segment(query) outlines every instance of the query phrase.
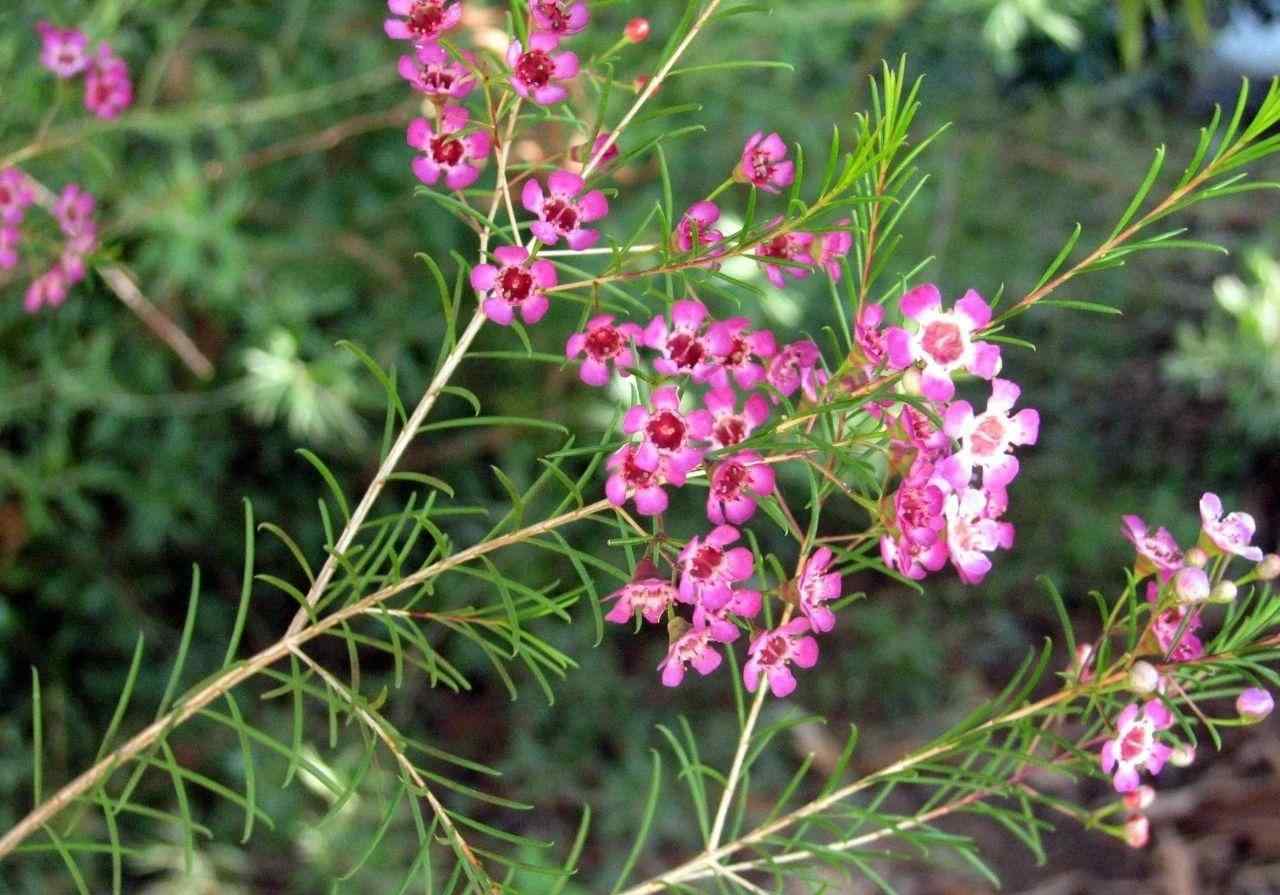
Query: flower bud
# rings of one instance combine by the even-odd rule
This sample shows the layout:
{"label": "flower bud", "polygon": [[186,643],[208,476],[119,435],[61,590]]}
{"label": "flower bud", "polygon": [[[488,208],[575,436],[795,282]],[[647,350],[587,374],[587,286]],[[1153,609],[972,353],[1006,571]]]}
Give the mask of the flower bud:
{"label": "flower bud", "polygon": [[903,373],[900,381],[904,392],[911,395],[921,395],[921,377],[920,372],[916,367],[912,366],[907,368]]}
{"label": "flower bud", "polygon": [[1194,746],[1187,744],[1178,744],[1173,750],[1169,757],[1169,763],[1176,767],[1184,768],[1188,767],[1194,763],[1196,755],[1196,750]]}
{"label": "flower bud", "polygon": [[1232,581],[1222,581],[1212,589],[1209,598],[1210,602],[1219,603],[1231,603],[1236,599],[1238,591],[1237,587]]}
{"label": "flower bud", "polygon": [[1236,704],[1236,708],[1241,720],[1247,723],[1258,723],[1265,719],[1273,710],[1274,704],[1271,694],[1266,690],[1259,688],[1248,688],[1239,695]]}
{"label": "flower bud", "polygon": [[1093,646],[1089,644],[1081,644],[1077,646],[1073,662],[1070,668],[1071,673],[1079,680],[1086,681],[1092,677],[1089,669],[1089,665],[1093,657]]}
{"label": "flower bud", "polygon": [[1129,688],[1135,693],[1142,696],[1146,696],[1156,692],[1159,686],[1160,676],[1156,668],[1148,662],[1140,660],[1134,663],[1129,673],[1128,684]]}
{"label": "flower bud", "polygon": [[1143,784],[1132,792],[1123,795],[1123,802],[1130,815],[1143,813],[1155,800],[1155,791],[1151,786]]}
{"label": "flower bud", "polygon": [[1205,550],[1197,546],[1195,546],[1186,551],[1183,558],[1186,565],[1198,568],[1203,568],[1208,563],[1209,557]]}
{"label": "flower bud", "polygon": [[630,20],[625,27],[624,32],[626,39],[632,43],[637,44],[641,43],[647,40],[650,35],[650,22],[645,18],[641,17],[637,17]]}
{"label": "flower bud", "polygon": [[1136,849],[1144,848],[1148,844],[1150,836],[1150,826],[1148,818],[1143,815],[1134,815],[1127,819],[1124,826],[1124,836],[1126,844],[1130,847]]}
{"label": "flower bud", "polygon": [[1188,603],[1197,603],[1206,601],[1210,594],[1210,583],[1208,577],[1202,569],[1192,566],[1182,568],[1174,577],[1173,584],[1175,593],[1181,602]]}
{"label": "flower bud", "polygon": [[1265,556],[1263,560],[1257,566],[1257,575],[1260,580],[1267,581],[1273,580],[1280,577],[1280,555],[1273,553]]}

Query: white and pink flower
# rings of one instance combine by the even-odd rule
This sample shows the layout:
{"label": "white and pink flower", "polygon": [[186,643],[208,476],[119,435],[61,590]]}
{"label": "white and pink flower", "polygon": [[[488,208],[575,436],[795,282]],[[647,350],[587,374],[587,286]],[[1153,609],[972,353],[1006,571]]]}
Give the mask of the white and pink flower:
{"label": "white and pink flower", "polygon": [[946,542],[950,559],[962,581],[969,584],[979,584],[993,566],[987,554],[997,549],[1011,549],[1014,539],[1014,528],[1013,524],[997,521],[1007,501],[1002,491],[989,492],[984,490],[966,488],[949,494],[944,505],[944,514],[947,524]]}
{"label": "white and pink flower", "polygon": [[1101,766],[1104,773],[1112,774],[1114,788],[1121,793],[1130,793],[1138,788],[1140,780],[1139,772],[1143,770],[1157,776],[1173,751],[1171,747],[1159,741],[1156,735],[1173,725],[1173,717],[1165,705],[1157,698],[1145,703],[1140,711],[1136,703],[1129,704],[1115,720],[1116,736],[1103,744],[1100,755]]}
{"label": "white and pink flower", "polygon": [[1167,580],[1183,566],[1184,555],[1172,535],[1163,526],[1152,532],[1141,517],[1134,515],[1123,515],[1123,536],[1134,545],[1137,552],[1135,572],[1140,578],[1156,572],[1162,581]]}
{"label": "white and pink flower", "polygon": [[89,64],[88,41],[86,35],[78,29],[64,29],[56,27],[47,21],[42,20],[37,22],[35,27],[41,39],[40,63],[59,78],[66,79],[82,73]]}
{"label": "white and pink flower", "polygon": [[1211,553],[1222,553],[1236,555],[1255,563],[1263,561],[1262,549],[1250,545],[1256,529],[1255,521],[1250,514],[1238,511],[1223,515],[1223,508],[1219,496],[1207,491],[1201,498],[1199,505],[1202,527],[1201,547]]}
{"label": "white and pink flower", "polygon": [[582,225],[605,217],[608,213],[608,203],[602,192],[593,190],[581,195],[586,182],[576,174],[561,170],[548,175],[546,192],[536,179],[527,180],[522,192],[522,205],[539,218],[531,226],[532,233],[545,245],[554,245],[563,236],[571,250],[588,249],[596,244],[600,236],[599,231],[584,229]]}
{"label": "white and pink flower", "polygon": [[835,616],[832,610],[825,604],[840,597],[842,592],[842,577],[839,573],[828,571],[834,555],[829,548],[823,547],[814,552],[806,561],[797,584],[797,605],[816,633],[830,632],[835,626]]}
{"label": "white and pink flower", "polygon": [[983,471],[983,485],[987,487],[1005,487],[1015,478],[1019,470],[1018,460],[1011,453],[1014,446],[1032,445],[1037,441],[1040,421],[1038,411],[1026,408],[1011,416],[1009,412],[1020,396],[1020,387],[1008,380],[997,378],[992,380],[992,393],[984,413],[975,416],[972,406],[966,401],[957,401],[949,405],[944,416],[944,432],[960,442],[960,449],[941,463],[939,471],[957,489],[969,486],[975,466]]}
{"label": "white and pink flower", "polygon": [[941,294],[934,284],[925,284],[909,291],[902,297],[900,306],[904,315],[916,323],[915,333],[900,327],[893,327],[886,331],[886,345],[890,362],[896,369],[905,369],[917,363],[923,364],[921,384],[923,394],[932,401],[943,403],[950,401],[954,394],[953,373],[963,369],[983,379],[991,379],[999,372],[1001,364],[1000,348],[992,343],[974,341],[974,333],[988,325],[992,317],[991,309],[976,291],[968,290],[951,311],[941,311]]}

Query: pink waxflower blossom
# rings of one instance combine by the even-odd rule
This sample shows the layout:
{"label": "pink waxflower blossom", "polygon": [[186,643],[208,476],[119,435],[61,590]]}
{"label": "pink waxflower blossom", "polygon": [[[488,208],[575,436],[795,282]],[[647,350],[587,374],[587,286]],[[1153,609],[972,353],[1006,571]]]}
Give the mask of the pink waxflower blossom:
{"label": "pink waxflower blossom", "polygon": [[754,559],[751,550],[745,547],[725,549],[739,538],[739,531],[731,525],[719,525],[704,537],[693,537],[679,555],[681,576],[679,583],[679,593],[681,601],[705,607],[708,611],[715,612],[728,604],[733,596],[733,585],[752,577]]}
{"label": "pink waxflower blossom", "polygon": [[87,37],[79,29],[65,29],[59,28],[42,19],[35,26],[42,43],[40,55],[41,64],[60,78],[70,78],[84,71],[89,63],[88,44]]}
{"label": "pink waxflower blossom", "polygon": [[694,204],[682,215],[673,235],[675,248],[681,252],[691,252],[697,247],[698,251],[713,258],[720,254],[716,249],[724,240],[723,233],[714,227],[721,215],[720,209],[714,202],[703,200]]}
{"label": "pink waxflower blossom", "polygon": [[[853,234],[846,229],[816,234],[811,245],[811,255],[815,264],[826,271],[832,280],[840,280],[843,275],[841,260],[847,256],[853,245]],[[841,224],[848,225],[850,221],[844,220]]]}
{"label": "pink waxflower blossom", "polygon": [[451,0],[388,0],[388,7],[394,18],[385,19],[384,30],[388,37],[399,40],[409,40],[419,45],[436,42],[443,33],[457,26],[462,18],[462,3]]}
{"label": "pink waxflower blossom", "polygon": [[585,352],[586,356],[580,367],[579,374],[582,381],[591,386],[603,386],[608,383],[610,362],[623,375],[629,375],[629,371],[635,364],[635,356],[631,344],[642,337],[642,330],[636,323],[628,322],[614,325],[612,315],[599,315],[589,321],[585,331],[571,335],[566,344],[566,357],[572,360]]}
{"label": "pink waxflower blossom", "polygon": [[1156,572],[1162,581],[1168,579],[1183,566],[1183,553],[1170,533],[1162,526],[1152,533],[1142,518],[1135,515],[1126,515],[1122,517],[1124,537],[1134,545],[1137,551],[1135,574],[1140,578]]}
{"label": "pink waxflower blossom", "polygon": [[1202,523],[1201,547],[1210,553],[1222,553],[1238,555],[1254,563],[1261,562],[1264,557],[1261,549],[1251,544],[1256,527],[1252,515],[1242,512],[1233,512],[1224,516],[1221,501],[1216,494],[1207,491],[1201,498],[1199,506]]}
{"label": "pink waxflower blossom", "polygon": [[1103,744],[1100,755],[1103,773],[1112,774],[1114,787],[1119,793],[1129,793],[1137,790],[1140,780],[1138,771],[1145,770],[1157,776],[1174,750],[1157,739],[1156,734],[1169,728],[1173,723],[1173,717],[1165,705],[1157,698],[1144,703],[1140,713],[1137,703],[1130,703],[1115,720],[1116,736]]}
{"label": "pink waxflower blossom", "polygon": [[[54,204],[53,213],[67,239],[64,254],[72,259],[73,271],[76,261],[95,249],[97,245],[97,226],[94,217],[96,198],[77,184],[72,183],[65,187]],[[67,271],[63,270],[64,280]]]}
{"label": "pink waxflower blossom", "polygon": [[968,486],[975,467],[983,470],[983,486],[1006,487],[1016,476],[1019,469],[1018,461],[1010,452],[1014,446],[1031,445],[1037,441],[1040,421],[1038,412],[1033,409],[1024,409],[1011,416],[1009,412],[1020,396],[1020,387],[1008,380],[995,377],[992,381],[992,393],[984,413],[976,416],[968,401],[957,401],[948,406],[944,418],[944,432],[960,442],[960,449],[941,464],[939,471],[957,489]]}
{"label": "pink waxflower blossom", "polygon": [[608,203],[602,192],[594,190],[580,196],[586,183],[576,174],[561,170],[548,175],[546,193],[536,179],[527,180],[522,192],[522,205],[540,218],[530,226],[534,236],[547,245],[555,245],[562,235],[572,250],[591,248],[599,239],[599,231],[584,229],[582,225],[605,217],[608,213]]}
{"label": "pink waxflower blossom", "polygon": [[440,117],[438,134],[426,118],[414,118],[407,128],[407,144],[421,152],[413,160],[411,167],[416,177],[426,185],[435,185],[443,175],[447,187],[452,190],[463,190],[475,182],[492,146],[492,139],[487,131],[478,131],[465,135],[459,135],[469,122],[469,112],[461,106],[452,106],[444,109]]}
{"label": "pink waxflower blossom", "polygon": [[397,67],[400,74],[417,91],[432,97],[439,102],[450,100],[461,100],[471,93],[477,84],[475,56],[467,51],[460,51],[461,60],[454,60],[438,42],[416,45],[413,55],[400,56]]}
{"label": "pink waxflower blossom", "polygon": [[470,280],[472,285],[481,296],[483,313],[492,321],[505,326],[511,323],[518,309],[525,324],[534,325],[545,315],[549,307],[549,301],[544,290],[557,284],[557,275],[553,264],[542,259],[527,264],[530,254],[521,246],[503,246],[494,250],[493,255],[499,265],[481,264],[472,269]]}
{"label": "pink waxflower blossom", "polygon": [[886,565],[913,580],[923,580],[929,573],[938,571],[945,565],[949,555],[945,539],[946,523],[944,512],[947,496],[943,481],[934,481],[934,464],[924,457],[918,457],[892,497],[893,523],[890,533],[883,536],[880,543],[882,557]]}
{"label": "pink waxflower blossom", "polygon": [[717,669],[723,660],[711,627],[705,625],[701,626],[694,624],[671,643],[667,655],[658,667],[662,672],[661,679],[664,686],[676,687],[683,681],[687,666],[691,665],[702,676],[708,675]]}
{"label": "pink waxflower blossom", "polygon": [[563,36],[577,34],[585,28],[589,20],[589,13],[586,3],[581,0],[530,0],[530,10],[537,29]]}
{"label": "pink waxflower blossom", "polygon": [[776,698],[783,698],[794,692],[796,685],[795,677],[788,666],[792,663],[801,668],[811,668],[816,664],[819,653],[817,640],[808,634],[812,626],[807,618],[798,618],[774,630],[762,632],[754,639],[748,650],[748,659],[743,668],[744,684],[749,692],[756,692],[762,675],[767,679],[770,690]]}
{"label": "pink waxflower blossom", "polygon": [[705,605],[699,604],[694,608],[693,619],[695,625],[705,625],[711,629],[713,639],[723,643],[731,643],[737,641],[741,631],[733,618],[754,618],[762,607],[762,596],[759,591],[744,589],[734,590],[728,603],[714,611],[707,609]]}
{"label": "pink waxflower blossom", "polygon": [[859,312],[854,325],[854,339],[872,372],[880,367],[888,358],[885,332],[881,328],[884,317],[884,307],[877,304],[867,304]]}
{"label": "pink waxflower blossom", "polygon": [[827,382],[827,373],[820,367],[821,353],[815,342],[804,340],[787,345],[771,359],[766,378],[769,384],[784,397],[789,397],[799,388],[810,401],[817,402],[819,391]]}
{"label": "pink waxflower blossom", "polygon": [[701,463],[705,451],[702,444],[711,433],[713,421],[711,413],[706,410],[695,410],[685,414],[681,412],[679,391],[673,386],[665,386],[654,390],[650,397],[651,408],[641,405],[632,406],[623,416],[622,427],[624,434],[642,434],[637,458],[647,468],[652,468],[658,457],[665,457],[669,460],[668,479],[677,486],[682,485],[684,476]]}
{"label": "pink waxflower blossom", "polygon": [[1274,701],[1272,696],[1267,690],[1255,687],[1250,687],[1241,692],[1236,702],[1237,714],[1248,723],[1258,723],[1268,717],[1274,709]]}
{"label": "pink waxflower blossom", "polygon": [[764,463],[760,454],[750,451],[742,451],[726,458],[715,466],[711,473],[707,510],[709,521],[718,525],[729,523],[740,526],[753,516],[757,508],[757,499],[772,493],[777,482],[773,468]]}
{"label": "pink waxflower blossom", "polygon": [[995,344],[973,341],[973,334],[989,324],[992,316],[991,309],[976,291],[968,290],[951,311],[941,311],[941,295],[934,284],[925,284],[909,291],[902,297],[900,305],[903,315],[916,322],[916,332],[910,333],[898,326],[886,331],[886,345],[891,365],[897,369],[904,369],[918,362],[923,364],[922,391],[927,398],[938,403],[949,402],[954,395],[953,372],[963,369],[984,379],[991,379],[999,372],[1001,364],[1000,349]]}
{"label": "pink waxflower blossom", "polygon": [[692,373],[711,358],[728,350],[729,342],[721,336],[712,334],[704,327],[708,320],[708,310],[698,299],[682,299],[673,303],[670,312],[670,326],[665,315],[655,316],[645,328],[644,345],[660,352],[661,356],[654,361],[654,367],[658,372],[669,376],[684,373]]}
{"label": "pink waxflower blossom", "polygon": [[547,106],[563,101],[567,95],[567,89],[560,82],[571,80],[579,73],[579,58],[572,52],[555,52],[559,45],[559,38],[554,34],[543,30],[530,35],[528,49],[524,48],[519,40],[513,40],[506,53],[506,60],[512,71],[510,83],[519,95],[539,105]]}
{"label": "pink waxflower blossom", "polygon": [[9,270],[14,268],[18,263],[19,258],[18,247],[21,240],[21,231],[16,225],[0,224],[0,270]]}
{"label": "pink waxflower blossom", "polygon": [[962,581],[969,584],[979,584],[993,565],[986,554],[998,548],[1011,549],[1014,539],[1014,525],[997,521],[1005,501],[1002,491],[990,492],[966,487],[948,495],[944,505],[944,513],[947,523],[947,547],[951,561]]}
{"label": "pink waxflower blossom", "polygon": [[825,604],[840,597],[842,592],[842,575],[828,570],[834,555],[830,549],[823,547],[814,552],[806,561],[797,584],[797,605],[816,633],[827,633],[835,627],[835,614]]}
{"label": "pink waxflower blossom", "polygon": [[892,419],[890,427],[890,450],[895,463],[908,468],[918,459],[922,458],[931,462],[943,461],[950,453],[951,441],[943,430],[937,427],[925,413],[909,405],[903,405],[896,418]]}
{"label": "pink waxflower blossom", "polygon": [[68,288],[65,273],[60,265],[56,265],[30,283],[26,292],[24,302],[24,310],[30,314],[36,313],[43,307],[47,306],[53,308],[60,306],[67,296]]}
{"label": "pink waxflower blossom", "polygon": [[751,322],[746,317],[735,317],[714,323],[708,329],[709,341],[718,348],[718,352],[695,367],[693,374],[695,381],[708,382],[718,388],[728,388],[733,380],[742,390],[750,390],[759,386],[766,376],[764,364],[777,353],[776,339],[770,330],[751,330]]}
{"label": "pink waxflower blossom", "polygon": [[0,224],[18,225],[24,219],[26,209],[34,202],[34,194],[30,182],[22,171],[14,167],[8,167],[0,170]]}
{"label": "pink waxflower blossom", "polygon": [[[766,275],[770,282],[779,289],[784,288],[786,284],[784,274],[796,279],[807,278],[812,272],[812,250],[814,239],[813,234],[801,231],[794,231],[780,234],[758,246],[753,254],[758,259],[780,259],[791,263],[784,266],[763,261]],[[777,218],[771,226],[781,222],[781,218]]]}
{"label": "pink waxflower blossom", "polygon": [[786,144],[776,132],[765,136],[763,131],[758,131],[749,138],[744,147],[739,165],[735,172],[735,178],[743,182],[749,183],[766,192],[776,193],[792,184],[795,176],[795,163],[785,158],[788,150]]}
{"label": "pink waxflower blossom", "polygon": [[84,104],[86,108],[100,119],[114,120],[133,103],[133,85],[126,62],[114,53],[107,44],[102,43],[86,72]]}
{"label": "pink waxflower blossom", "polygon": [[[1179,604],[1154,614],[1151,623],[1151,630],[1160,650],[1172,662],[1189,662],[1202,658],[1205,651],[1201,641],[1195,632],[1202,626],[1200,610]],[[1159,587],[1155,581],[1148,581],[1145,599],[1154,607],[1159,603]]]}
{"label": "pink waxflower blossom", "polygon": [[637,512],[642,515],[653,516],[663,513],[668,507],[668,498],[663,486],[669,483],[679,486],[684,480],[684,473],[677,473],[672,481],[669,458],[641,454],[639,444],[626,444],[613,453],[605,465],[611,473],[606,481],[605,492],[608,499],[615,506],[623,506],[629,496],[633,495]]}
{"label": "pink waxflower blossom", "polygon": [[767,420],[769,412],[768,401],[761,395],[755,394],[748,397],[741,413],[736,409],[737,397],[731,388],[714,388],[704,396],[704,404],[714,420],[710,436],[712,443],[718,448],[728,448],[740,443],[746,439]]}
{"label": "pink waxflower blossom", "polygon": [[605,617],[609,621],[623,624],[631,622],[638,612],[650,624],[659,622],[667,610],[677,598],[676,588],[669,579],[662,577],[657,566],[646,557],[638,563],[631,579],[628,583],[605,599],[618,601]]}

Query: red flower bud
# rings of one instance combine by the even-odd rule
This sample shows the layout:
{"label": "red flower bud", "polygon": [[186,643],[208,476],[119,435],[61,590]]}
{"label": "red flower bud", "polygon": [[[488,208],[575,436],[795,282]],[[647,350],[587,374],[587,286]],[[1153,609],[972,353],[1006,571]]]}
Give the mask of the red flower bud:
{"label": "red flower bud", "polygon": [[650,24],[648,20],[642,17],[638,17],[630,20],[625,27],[624,32],[626,39],[633,43],[638,44],[647,40],[650,34]]}

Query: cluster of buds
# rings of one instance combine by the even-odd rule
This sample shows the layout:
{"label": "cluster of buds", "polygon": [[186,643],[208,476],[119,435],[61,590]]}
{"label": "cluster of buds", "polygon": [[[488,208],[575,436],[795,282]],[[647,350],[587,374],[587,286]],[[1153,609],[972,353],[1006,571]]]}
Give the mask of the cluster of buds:
{"label": "cluster of buds", "polygon": [[64,302],[70,289],[86,277],[86,258],[98,245],[98,232],[95,216],[96,201],[93,195],[76,184],[68,184],[60,195],[43,198],[46,194],[19,169],[11,167],[0,170],[0,269],[9,270],[19,265],[28,210],[39,198],[58,224],[62,239],[60,253],[43,272],[33,277],[26,291],[24,306],[27,313],[35,313],[45,307],[57,307]]}
{"label": "cluster of buds", "polygon": [[41,41],[40,61],[42,65],[58,77],[65,80],[84,74],[84,106],[100,119],[115,119],[133,103],[133,86],[127,65],[105,41],[100,43],[95,51],[90,51],[88,38],[81,30],[72,28],[60,28],[42,20],[35,25]]}

